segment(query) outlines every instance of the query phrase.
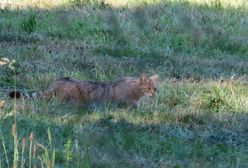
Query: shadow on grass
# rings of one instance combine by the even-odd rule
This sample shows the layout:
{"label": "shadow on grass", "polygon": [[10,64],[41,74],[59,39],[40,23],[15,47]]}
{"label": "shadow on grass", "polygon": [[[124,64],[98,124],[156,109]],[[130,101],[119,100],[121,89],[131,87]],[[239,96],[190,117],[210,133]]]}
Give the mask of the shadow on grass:
{"label": "shadow on grass", "polygon": [[[226,118],[226,121],[208,114],[182,115],[179,122],[170,124],[147,124],[149,123],[137,124],[131,123],[124,119],[115,119],[107,114],[94,121],[85,121],[62,125],[55,122],[49,122],[28,116],[24,117],[18,115],[17,126],[18,138],[27,138],[32,131],[34,135],[34,143],[43,144],[49,151],[56,148],[56,156],[55,165],[65,165],[66,161],[66,150],[64,145],[71,139],[71,155],[70,166],[76,166],[78,160],[84,159],[87,147],[89,158],[89,165],[93,167],[99,167],[103,166],[114,167],[121,165],[124,167],[164,167],[169,166],[192,167],[196,167],[200,165],[219,166],[234,166],[238,164],[241,166],[247,166],[246,158],[247,146],[247,128],[246,124],[248,118],[247,114],[239,114],[230,116],[230,114],[221,116]],[[11,126],[15,118],[10,117],[0,122],[2,137],[0,143],[4,142],[10,160],[13,155],[12,145]],[[47,133],[48,128],[51,130],[52,146],[50,146],[49,139]],[[36,152],[36,159],[43,153]],[[27,152],[24,159],[28,160],[28,154]],[[5,165],[5,161],[3,159],[1,163]],[[237,128],[236,122],[240,122]],[[6,157],[3,155],[2,159]]]}
{"label": "shadow on grass", "polygon": [[[124,119],[117,120],[112,120],[111,117],[102,118],[96,122],[83,126],[83,131],[78,136],[86,140],[91,148],[91,163],[97,165],[106,164],[115,167],[114,165],[124,165],[128,167],[133,167],[137,166],[146,167],[162,167],[179,165],[183,167],[196,167],[200,165],[221,166],[229,166],[237,164],[237,159],[235,162],[235,153],[246,153],[247,137],[245,135],[247,131],[246,123],[248,118],[247,114],[237,114],[235,120],[229,114],[221,116],[227,118],[226,122],[211,115],[207,114],[183,115],[178,123],[170,124],[134,124]],[[242,160],[239,164],[246,165],[246,161]],[[239,129],[235,123],[235,122],[239,121],[240,127]],[[108,158],[105,160],[100,158]]]}

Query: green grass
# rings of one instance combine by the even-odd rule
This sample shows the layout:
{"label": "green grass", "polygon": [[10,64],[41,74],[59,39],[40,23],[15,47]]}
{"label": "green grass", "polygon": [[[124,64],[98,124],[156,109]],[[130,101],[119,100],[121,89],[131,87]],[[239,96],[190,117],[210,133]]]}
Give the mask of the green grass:
{"label": "green grass", "polygon": [[[0,6],[0,138],[0,167],[126,167],[143,167],[148,168],[155,167],[247,167],[248,149],[247,123],[248,119],[248,89],[247,85],[248,37],[247,16],[248,4],[244,1],[211,0],[167,1],[156,0],[124,1],[94,1],[75,0],[51,1],[42,0],[38,1],[18,1],[14,4],[4,4]],[[150,75],[159,74],[160,81],[156,98],[142,98],[140,105],[137,109],[124,108],[117,108],[107,105],[100,110],[80,108],[54,101],[49,102],[37,99],[31,100],[27,99],[14,101],[7,98],[7,92],[15,88],[26,91],[38,91],[46,89],[53,80],[62,76],[68,76],[83,80],[110,81],[123,76],[137,76],[143,72]]]}

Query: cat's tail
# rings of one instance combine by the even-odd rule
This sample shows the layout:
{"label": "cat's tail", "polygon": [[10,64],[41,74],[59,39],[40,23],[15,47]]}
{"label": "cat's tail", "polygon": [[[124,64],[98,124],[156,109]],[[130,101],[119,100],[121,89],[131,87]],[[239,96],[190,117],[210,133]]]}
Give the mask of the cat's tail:
{"label": "cat's tail", "polygon": [[38,91],[36,92],[28,92],[30,93],[15,90],[11,90],[13,91],[10,91],[8,95],[9,95],[9,97],[13,99],[26,98],[34,98],[39,97],[42,93]]}

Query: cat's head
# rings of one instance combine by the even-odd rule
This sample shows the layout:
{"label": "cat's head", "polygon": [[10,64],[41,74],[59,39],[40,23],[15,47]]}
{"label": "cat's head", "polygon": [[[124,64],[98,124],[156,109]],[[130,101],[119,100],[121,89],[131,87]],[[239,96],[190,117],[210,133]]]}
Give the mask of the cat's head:
{"label": "cat's head", "polygon": [[138,79],[138,85],[139,91],[141,95],[149,96],[150,97],[155,95],[155,93],[157,85],[158,79],[158,75],[154,75],[148,78],[145,74],[141,74],[139,78]]}

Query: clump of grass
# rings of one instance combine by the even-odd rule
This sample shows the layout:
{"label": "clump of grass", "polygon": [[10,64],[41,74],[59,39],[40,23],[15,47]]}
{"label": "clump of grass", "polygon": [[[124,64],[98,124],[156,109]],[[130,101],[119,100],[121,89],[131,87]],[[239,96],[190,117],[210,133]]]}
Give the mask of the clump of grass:
{"label": "clump of grass", "polygon": [[140,7],[136,8],[136,9],[133,14],[134,18],[134,20],[136,24],[140,30],[140,31],[144,32],[142,31],[146,31],[147,26],[148,22],[148,17],[147,19],[145,8],[143,7]]}
{"label": "clump of grass", "polygon": [[70,3],[78,7],[91,6],[96,7],[96,6],[101,9],[105,9],[110,7],[109,6],[104,0],[71,0]]}
{"label": "clump of grass", "polygon": [[230,99],[230,93],[228,88],[222,87],[220,85],[216,84],[213,86],[212,86],[210,90],[206,93],[204,93],[202,98],[203,100],[203,106],[204,106],[212,112],[219,112],[225,110],[232,110],[232,107],[229,100],[228,102],[229,97]]}
{"label": "clump of grass", "polygon": [[[1,138],[2,144],[1,144],[3,148],[4,155],[5,159],[5,163],[3,163],[5,165],[9,168],[10,168],[10,164],[9,159],[7,152],[6,145],[5,146],[5,141],[2,134],[2,130],[0,130],[1,132]],[[2,159],[1,158],[1,162],[0,166],[2,166]]]}
{"label": "clump of grass", "polygon": [[26,16],[28,17],[24,19],[21,24],[21,29],[25,32],[29,34],[33,33],[36,29],[37,23],[36,14],[32,11],[30,11],[28,16]]}
{"label": "clump of grass", "polygon": [[[13,150],[14,150],[13,154],[12,161],[13,168],[17,168],[19,164],[21,168],[27,167],[32,168],[32,167],[36,167],[39,165],[42,167],[46,166],[51,168],[55,167],[55,150],[52,145],[51,133],[49,127],[48,129],[48,133],[49,147],[47,147],[39,143],[34,143],[34,137],[33,133],[30,133],[29,140],[29,153],[27,157],[25,150],[26,150],[26,138],[22,138],[21,150],[20,148],[19,150],[19,138],[17,134],[17,128],[16,123],[12,125],[13,146]],[[5,164],[8,168],[10,167],[9,158],[6,147],[3,137],[2,135],[2,143],[4,150],[6,163],[3,164],[0,161],[0,167]],[[19,151],[21,151],[21,160],[19,160]],[[28,162],[25,161],[28,160]]]}
{"label": "clump of grass", "polygon": [[211,0],[210,5],[212,7],[218,9],[223,9],[223,6],[221,0]]}
{"label": "clump of grass", "polygon": [[182,100],[181,99],[181,98],[176,91],[172,91],[172,93],[170,93],[170,94],[166,99],[168,100],[166,101],[169,108],[172,108],[180,104]]}

